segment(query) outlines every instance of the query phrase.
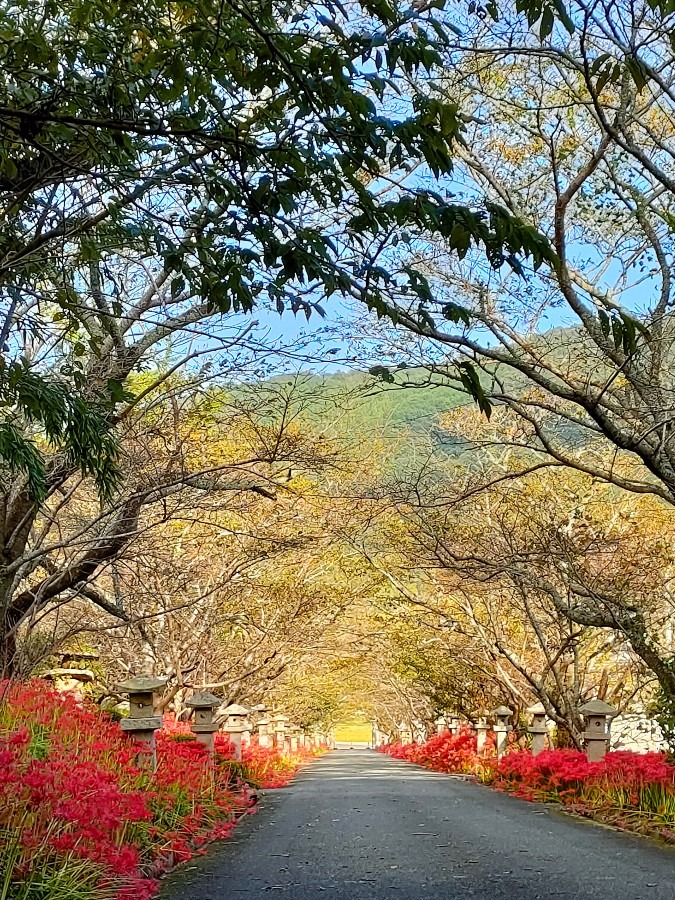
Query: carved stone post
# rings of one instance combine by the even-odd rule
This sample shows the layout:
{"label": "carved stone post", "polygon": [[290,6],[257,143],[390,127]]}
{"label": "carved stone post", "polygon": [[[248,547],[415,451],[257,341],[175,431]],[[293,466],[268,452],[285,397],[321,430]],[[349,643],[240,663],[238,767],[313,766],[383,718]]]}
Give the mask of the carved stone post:
{"label": "carved stone post", "polygon": [[450,718],[449,729],[453,736],[458,736],[460,729],[460,720],[458,716],[453,716]]}
{"label": "carved stone post", "polygon": [[250,709],[252,721],[257,724],[258,719],[265,716],[268,712],[268,707],[263,703],[254,706]]}
{"label": "carved stone post", "polygon": [[251,741],[251,736],[253,727],[252,723],[247,716],[242,723],[244,729],[242,733],[242,744],[245,746],[250,745]]}
{"label": "carved stone post", "polygon": [[234,759],[238,761],[242,760],[242,738],[244,734],[248,729],[246,723],[249,710],[241,705],[236,704],[232,704],[223,711],[228,717],[223,727],[223,731],[227,734],[234,747]]}
{"label": "carved stone post", "polygon": [[496,717],[496,723],[494,727],[496,742],[497,756],[498,760],[503,756],[506,751],[508,742],[508,734],[512,729],[508,722],[509,717],[513,714],[512,710],[504,705],[501,705],[490,714]]}
{"label": "carved stone post", "polygon": [[278,713],[273,717],[272,721],[274,736],[274,745],[280,752],[284,752],[285,748],[285,736],[286,724],[289,720],[282,713]]}
{"label": "carved stone post", "polygon": [[214,734],[219,730],[219,726],[213,720],[214,712],[221,704],[222,700],[209,692],[201,692],[193,695],[185,704],[194,710],[194,721],[191,727],[197,741],[205,746],[212,759],[214,755]]}
{"label": "carved stone post", "polygon": [[448,731],[448,725],[446,721],[445,717],[441,716],[435,720],[436,732],[438,735],[442,735]]}
{"label": "carved stone post", "polygon": [[268,734],[269,719],[268,716],[268,708],[265,703],[260,703],[251,708],[249,717],[252,724],[252,730],[257,736],[259,746],[266,746],[260,743],[260,738],[261,730],[259,726],[262,720],[263,724],[263,733]]}
{"label": "carved stone post", "polygon": [[299,729],[297,726],[293,726],[289,729],[290,739],[290,748],[291,752],[298,752],[298,745]]}
{"label": "carved stone post", "polygon": [[272,745],[272,738],[269,732],[270,722],[268,716],[264,716],[259,719],[257,724],[258,738],[258,745],[262,748],[270,748]]}
{"label": "carved stone post", "polygon": [[588,762],[595,762],[603,759],[609,747],[609,727],[612,719],[618,714],[618,710],[601,700],[593,700],[580,707],[580,712],[584,715],[586,727],[583,737],[585,744]]}
{"label": "carved stone post", "polygon": [[119,691],[128,694],[130,707],[129,716],[121,720],[120,724],[121,730],[140,743],[142,747],[138,755],[139,764],[151,767],[154,772],[157,768],[156,741],[155,733],[162,726],[163,716],[154,714],[156,692],[165,686],[167,679],[150,676],[137,676],[116,686]]}
{"label": "carved stone post", "polygon": [[480,717],[477,722],[475,727],[476,733],[476,745],[477,753],[480,757],[485,751],[485,747],[487,739],[487,735],[489,728],[485,717]]}
{"label": "carved stone post", "polygon": [[402,745],[403,744],[408,744],[412,742],[412,733],[409,726],[406,722],[402,721],[398,727],[399,732]]}
{"label": "carved stone post", "polygon": [[532,755],[537,755],[546,749],[547,730],[546,725],[546,712],[542,703],[539,702],[528,708],[527,712],[532,716],[532,722],[528,729],[528,731],[531,736],[531,749]]}

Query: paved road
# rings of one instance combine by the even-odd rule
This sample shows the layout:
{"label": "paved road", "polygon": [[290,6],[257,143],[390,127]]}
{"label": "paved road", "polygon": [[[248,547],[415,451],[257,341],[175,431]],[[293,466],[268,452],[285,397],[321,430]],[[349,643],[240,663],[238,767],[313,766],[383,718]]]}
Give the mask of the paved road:
{"label": "paved road", "polygon": [[644,840],[566,816],[554,808],[530,803],[460,780],[430,772],[367,750],[332,752],[302,772],[290,788],[266,794],[261,811],[247,819],[229,841],[213,847],[208,854],[174,872],[163,889],[161,900],[266,900],[278,896],[284,900],[506,900],[561,898],[565,900],[675,900],[675,851]]}

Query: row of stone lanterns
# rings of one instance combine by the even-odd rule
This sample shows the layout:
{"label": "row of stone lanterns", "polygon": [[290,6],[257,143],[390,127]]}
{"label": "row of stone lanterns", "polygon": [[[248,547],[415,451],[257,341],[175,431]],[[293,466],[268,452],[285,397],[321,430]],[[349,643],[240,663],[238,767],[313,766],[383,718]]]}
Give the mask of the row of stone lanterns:
{"label": "row of stone lanterns", "polygon": [[450,733],[454,735],[458,734],[460,729],[460,719],[456,716],[441,716],[435,720],[435,723],[437,734]]}
{"label": "row of stone lanterns", "polygon": [[[290,725],[290,719],[281,712],[268,718],[268,708],[262,704],[249,709],[238,704],[231,704],[222,711],[225,720],[221,726],[216,719],[216,713],[223,701],[209,692],[200,692],[193,695],[185,704],[194,711],[194,720],[191,729],[197,740],[206,747],[210,756],[214,755],[214,735],[220,731],[227,735],[234,747],[234,759],[241,762],[243,745],[250,741],[253,728],[257,729],[258,745],[265,748],[275,747],[293,752],[320,742],[321,735],[307,736],[300,727]],[[129,715],[120,721],[121,729],[140,744],[139,761],[156,769],[156,731],[162,727],[163,716],[155,714],[157,693],[166,686],[166,679],[153,676],[138,676],[116,686],[119,691],[129,696]],[[251,712],[256,720],[254,725],[249,718]]]}
{"label": "row of stone lanterns", "polygon": [[[580,711],[585,719],[585,730],[583,734],[587,757],[590,762],[601,760],[609,748],[609,727],[612,720],[619,712],[602,700],[593,700],[581,707]],[[501,758],[507,750],[509,733],[513,730],[509,722],[514,711],[505,705],[501,705],[478,719],[474,727],[477,741],[477,754],[484,755],[488,732],[494,731],[497,757]],[[546,711],[542,703],[537,703],[528,708],[527,712],[531,717],[531,724],[528,729],[531,739],[531,751],[534,756],[546,749],[548,732],[546,725]],[[449,733],[458,734],[460,729],[460,719],[456,716],[440,716],[435,722],[437,734]],[[407,724],[402,722],[399,727],[402,742],[406,743],[405,738],[411,736]],[[494,719],[494,726],[488,725],[488,717]]]}
{"label": "row of stone lanterns", "polygon": [[[584,716],[586,728],[583,735],[587,759],[592,762],[601,760],[609,750],[610,728],[611,720],[619,713],[616,709],[601,700],[593,700],[580,707],[580,713]],[[528,731],[531,737],[531,751],[534,756],[546,749],[548,730],[546,726],[546,711],[542,703],[537,703],[527,709],[532,718]],[[505,753],[508,745],[508,735],[512,728],[508,721],[513,714],[511,708],[502,705],[488,714],[495,718],[494,730],[496,742],[496,752],[499,759]],[[482,754],[486,745],[487,733],[490,729],[485,718],[481,718],[476,725],[477,739],[477,753]]]}
{"label": "row of stone lanterns", "polygon": [[[592,700],[580,707],[579,711],[585,718],[585,730],[583,735],[586,754],[590,763],[603,759],[609,748],[610,730],[611,721],[618,714],[618,710],[601,700]],[[546,747],[547,732],[546,721],[546,711],[542,703],[537,703],[529,708],[528,712],[532,717],[532,722],[528,730],[531,737],[531,751],[533,755],[539,755]]]}

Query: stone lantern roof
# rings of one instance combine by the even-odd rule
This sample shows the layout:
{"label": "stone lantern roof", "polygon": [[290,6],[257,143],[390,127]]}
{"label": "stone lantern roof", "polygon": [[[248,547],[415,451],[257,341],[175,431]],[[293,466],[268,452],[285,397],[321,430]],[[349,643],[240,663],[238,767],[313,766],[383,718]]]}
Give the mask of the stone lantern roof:
{"label": "stone lantern roof", "polygon": [[538,702],[528,708],[527,712],[532,715],[539,716],[546,715],[546,711],[544,705],[540,702]]}
{"label": "stone lantern roof", "polygon": [[45,673],[45,678],[54,680],[58,679],[69,678],[83,682],[93,682],[95,678],[94,673],[89,669],[83,669],[62,667],[58,667],[52,669]]}
{"label": "stone lantern roof", "polygon": [[248,715],[249,711],[247,708],[237,704],[231,704],[223,710],[223,713],[232,716],[244,716]]}
{"label": "stone lantern roof", "polygon": [[196,709],[203,708],[209,708],[214,709],[221,705],[222,699],[217,697],[211,693],[207,692],[199,692],[186,701],[186,706]]}
{"label": "stone lantern roof", "polygon": [[601,700],[591,700],[579,708],[580,712],[585,715],[597,715],[614,717],[618,715],[618,710]]}
{"label": "stone lantern roof", "polygon": [[513,714],[513,710],[508,707],[504,705],[501,705],[494,710],[489,714],[499,717],[504,717],[509,716]]}
{"label": "stone lantern roof", "polygon": [[145,693],[157,691],[165,686],[168,679],[155,676],[145,676],[137,676],[115,686],[119,690],[126,693]]}

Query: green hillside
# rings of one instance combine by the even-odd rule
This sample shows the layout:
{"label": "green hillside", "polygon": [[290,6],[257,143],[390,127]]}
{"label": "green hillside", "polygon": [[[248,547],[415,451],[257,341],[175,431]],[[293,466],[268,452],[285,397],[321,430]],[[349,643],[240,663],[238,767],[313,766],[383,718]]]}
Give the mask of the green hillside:
{"label": "green hillside", "polygon": [[327,376],[310,376],[321,383],[322,391],[329,395],[341,394],[346,408],[350,409],[352,426],[398,430],[404,429],[427,434],[438,424],[441,415],[458,406],[471,402],[467,396],[447,386],[427,385],[427,372],[409,370],[397,377],[397,384],[391,385],[379,381],[367,373],[332,374]]}

